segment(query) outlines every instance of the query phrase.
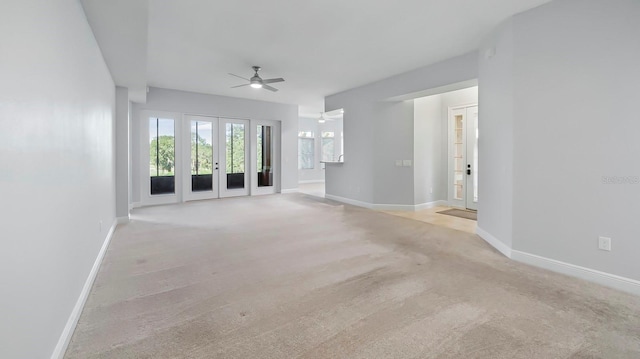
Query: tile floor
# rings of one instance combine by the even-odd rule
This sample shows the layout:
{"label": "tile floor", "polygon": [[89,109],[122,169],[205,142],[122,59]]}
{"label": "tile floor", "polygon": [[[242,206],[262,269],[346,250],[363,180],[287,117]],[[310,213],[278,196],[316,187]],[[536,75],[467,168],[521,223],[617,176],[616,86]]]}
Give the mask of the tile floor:
{"label": "tile floor", "polygon": [[[441,226],[474,234],[476,233],[476,228],[477,222],[472,220],[436,213],[450,208],[452,207],[440,206],[432,208],[418,211],[382,211],[382,212],[396,216],[402,217]],[[305,184],[299,184],[298,191],[305,194],[324,198],[325,192],[325,183],[307,183]]]}

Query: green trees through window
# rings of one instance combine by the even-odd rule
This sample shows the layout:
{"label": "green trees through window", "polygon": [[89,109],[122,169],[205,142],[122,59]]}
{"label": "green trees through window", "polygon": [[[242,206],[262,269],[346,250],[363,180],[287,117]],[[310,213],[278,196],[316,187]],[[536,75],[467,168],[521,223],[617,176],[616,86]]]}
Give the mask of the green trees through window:
{"label": "green trees through window", "polygon": [[245,173],[245,124],[230,123],[226,123],[226,174]]}
{"label": "green trees through window", "polygon": [[213,172],[213,163],[212,126],[210,122],[192,121],[191,126],[191,175],[211,175]]}
{"label": "green trees through window", "polygon": [[150,176],[173,176],[175,168],[175,140],[173,124],[173,120],[152,118],[150,121],[150,143],[149,147],[150,161]]}
{"label": "green trees through window", "polygon": [[175,192],[175,136],[174,119],[149,118],[149,143],[150,195],[169,194]]}

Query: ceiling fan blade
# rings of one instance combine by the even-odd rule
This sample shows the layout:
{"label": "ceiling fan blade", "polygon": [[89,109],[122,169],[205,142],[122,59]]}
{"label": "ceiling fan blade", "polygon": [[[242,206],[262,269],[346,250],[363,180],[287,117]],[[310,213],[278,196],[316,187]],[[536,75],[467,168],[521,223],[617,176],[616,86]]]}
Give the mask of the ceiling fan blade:
{"label": "ceiling fan blade", "polygon": [[233,86],[230,88],[236,88],[245,86],[249,86],[251,84],[243,84],[241,85]]}
{"label": "ceiling fan blade", "polygon": [[285,80],[282,78],[274,78],[272,79],[265,79],[261,82],[264,84],[276,83],[280,82],[284,82]]}
{"label": "ceiling fan blade", "polygon": [[251,81],[250,80],[241,76],[230,73],[228,73],[229,75],[234,76],[247,81]]}
{"label": "ceiling fan blade", "polygon": [[266,89],[273,92],[277,92],[279,90],[275,88],[265,84],[263,84],[262,88]]}

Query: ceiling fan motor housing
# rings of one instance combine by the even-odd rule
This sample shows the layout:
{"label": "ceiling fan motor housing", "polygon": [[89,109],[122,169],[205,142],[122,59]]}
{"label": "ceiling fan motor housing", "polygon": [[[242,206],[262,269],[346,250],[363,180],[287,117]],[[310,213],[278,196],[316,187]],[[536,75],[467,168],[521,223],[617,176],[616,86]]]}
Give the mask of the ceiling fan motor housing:
{"label": "ceiling fan motor housing", "polygon": [[262,80],[260,76],[258,75],[258,71],[262,68],[258,66],[252,66],[252,67],[255,72],[254,76],[252,78],[251,76],[250,83],[253,84],[262,84]]}
{"label": "ceiling fan motor housing", "polygon": [[251,76],[250,83],[255,84],[257,83],[258,84],[262,83],[262,79],[257,75],[256,75],[252,77]]}

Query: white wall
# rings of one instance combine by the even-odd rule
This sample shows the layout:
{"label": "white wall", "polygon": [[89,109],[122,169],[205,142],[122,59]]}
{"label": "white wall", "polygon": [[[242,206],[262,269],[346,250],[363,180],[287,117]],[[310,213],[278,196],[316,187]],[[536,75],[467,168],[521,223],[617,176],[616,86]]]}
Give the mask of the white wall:
{"label": "white wall", "polygon": [[[514,19],[513,83],[514,87],[514,193],[513,200],[514,224],[513,245],[514,249],[634,279],[640,280],[640,229],[637,224],[640,213],[640,183],[603,185],[602,177],[640,176],[640,116],[638,110],[640,95],[640,42],[637,38],[640,33],[640,2],[636,0],[559,0],[522,14]],[[612,237],[612,252],[597,250],[597,237],[602,236]]]}
{"label": "white wall", "polygon": [[30,0],[5,0],[0,12],[0,120],[0,196],[2,200],[0,267],[2,290],[0,297],[0,358],[47,358],[52,355],[115,218],[114,139],[114,117],[115,87],[79,2],[75,0],[40,1]]}
{"label": "white wall", "polygon": [[[328,167],[325,174],[326,181],[325,190],[328,195],[340,197],[367,203],[396,204],[412,204],[415,200],[413,189],[413,168],[395,168],[395,159],[413,159],[413,145],[408,145],[413,139],[413,103],[408,104],[398,100],[391,101],[392,98],[470,81],[477,79],[477,54],[473,52],[429,66],[330,96],[325,99],[325,111],[344,108],[344,140],[345,164]],[[385,146],[375,141],[384,140]],[[408,187],[398,188],[398,184]],[[415,94],[412,99],[420,96]],[[390,137],[383,138],[385,134]]]}
{"label": "white wall", "polygon": [[298,180],[297,157],[298,109],[297,105],[291,105],[244,99],[173,90],[152,87],[147,95],[147,100],[145,104],[133,103],[132,157],[133,197],[134,202],[140,202],[140,168],[148,164],[140,164],[140,112],[144,110],[166,111],[175,113],[246,119],[281,121],[281,190],[297,188]]}

